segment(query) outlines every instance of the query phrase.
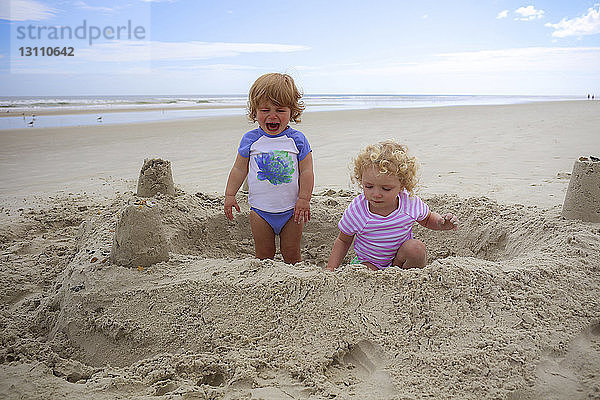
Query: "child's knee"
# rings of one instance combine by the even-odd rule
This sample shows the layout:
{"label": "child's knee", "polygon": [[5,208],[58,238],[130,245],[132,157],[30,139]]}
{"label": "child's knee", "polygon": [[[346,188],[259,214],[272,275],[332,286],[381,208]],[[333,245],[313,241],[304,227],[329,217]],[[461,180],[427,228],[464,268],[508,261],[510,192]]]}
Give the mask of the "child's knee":
{"label": "child's knee", "polygon": [[300,244],[299,242],[290,242],[286,243],[280,242],[280,250],[285,262],[289,264],[293,264],[301,261],[301,257]]}
{"label": "child's knee", "polygon": [[421,268],[425,266],[427,261],[427,255],[424,243],[419,240],[414,239],[410,239],[403,244],[398,251],[393,265],[398,265],[405,268]]}
{"label": "child's knee", "polygon": [[410,239],[402,245],[401,249],[403,250],[406,255],[416,258],[426,257],[426,249],[424,244],[422,241],[415,239]]}

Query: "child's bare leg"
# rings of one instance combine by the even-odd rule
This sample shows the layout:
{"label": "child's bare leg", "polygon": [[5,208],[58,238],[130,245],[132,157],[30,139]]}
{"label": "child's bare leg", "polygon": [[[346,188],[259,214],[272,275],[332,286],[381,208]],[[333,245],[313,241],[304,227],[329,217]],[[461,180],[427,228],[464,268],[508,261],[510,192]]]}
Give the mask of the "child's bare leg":
{"label": "child's bare leg", "polygon": [[425,246],[420,240],[414,239],[409,239],[408,241],[404,242],[400,248],[399,248],[393,261],[393,265],[399,266],[403,268],[422,268],[426,265],[427,257]]}
{"label": "child's bare leg", "polygon": [[250,223],[255,245],[255,254],[258,259],[273,259],[275,254],[275,235],[271,226],[261,217],[255,212],[251,210],[250,213]]}
{"label": "child's bare leg", "polygon": [[283,227],[280,233],[280,249],[285,262],[289,264],[293,264],[301,261],[300,245],[302,236],[303,224],[294,223],[293,216]]}

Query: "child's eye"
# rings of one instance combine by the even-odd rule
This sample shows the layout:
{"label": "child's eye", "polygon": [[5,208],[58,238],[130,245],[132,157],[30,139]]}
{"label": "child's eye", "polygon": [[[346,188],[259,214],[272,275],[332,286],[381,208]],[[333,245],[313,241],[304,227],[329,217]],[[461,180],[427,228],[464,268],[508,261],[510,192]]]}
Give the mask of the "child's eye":
{"label": "child's eye", "polygon": [[384,186],[383,190],[385,191],[389,191],[392,189],[390,188],[385,188]]}
{"label": "child's eye", "polygon": [[372,185],[364,185],[364,187],[369,189],[373,187]]}

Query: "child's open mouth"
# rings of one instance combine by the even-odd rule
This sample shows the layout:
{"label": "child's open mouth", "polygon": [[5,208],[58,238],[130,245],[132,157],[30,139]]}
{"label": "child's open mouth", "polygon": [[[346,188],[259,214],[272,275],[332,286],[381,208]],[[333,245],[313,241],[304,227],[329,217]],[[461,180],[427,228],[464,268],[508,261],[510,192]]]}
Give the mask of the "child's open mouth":
{"label": "child's open mouth", "polygon": [[280,123],[267,123],[266,126],[268,131],[273,132],[277,131],[279,129],[280,125]]}

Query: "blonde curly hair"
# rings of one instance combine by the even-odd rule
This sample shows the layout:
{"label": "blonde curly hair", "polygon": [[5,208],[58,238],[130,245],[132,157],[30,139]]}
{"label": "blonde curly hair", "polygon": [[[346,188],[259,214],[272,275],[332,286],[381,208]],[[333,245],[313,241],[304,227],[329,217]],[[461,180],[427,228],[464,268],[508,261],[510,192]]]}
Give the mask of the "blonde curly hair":
{"label": "blonde curly hair", "polygon": [[416,157],[409,155],[406,147],[392,140],[387,140],[378,143],[369,145],[362,149],[354,160],[354,169],[351,177],[353,182],[357,183],[362,188],[362,176],[365,168],[374,167],[381,174],[398,177],[402,186],[409,194],[413,195],[418,182],[418,178],[417,174],[419,166]]}
{"label": "blonde curly hair", "polygon": [[291,111],[291,116],[290,120],[296,123],[301,122],[301,115],[305,108],[304,102],[300,101],[303,95],[297,88],[293,79],[290,75],[279,73],[269,73],[261,76],[254,82],[249,92],[249,99],[247,107],[248,117],[251,122],[256,122],[257,112],[262,101],[269,101],[277,106],[289,107]]}

